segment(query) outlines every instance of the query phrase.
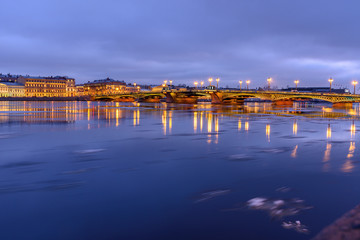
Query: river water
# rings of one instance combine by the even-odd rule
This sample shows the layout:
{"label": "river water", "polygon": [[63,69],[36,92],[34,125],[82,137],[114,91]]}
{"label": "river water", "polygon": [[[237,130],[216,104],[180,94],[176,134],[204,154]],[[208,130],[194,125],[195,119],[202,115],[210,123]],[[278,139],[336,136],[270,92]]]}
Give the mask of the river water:
{"label": "river water", "polygon": [[0,239],[169,239],[309,239],[350,209],[360,203],[359,129],[359,104],[349,109],[333,109],[330,104],[295,103],[292,107],[273,106],[269,103],[247,103],[241,106],[216,106],[209,104],[192,105],[98,102],[4,102],[0,103],[0,227]]}

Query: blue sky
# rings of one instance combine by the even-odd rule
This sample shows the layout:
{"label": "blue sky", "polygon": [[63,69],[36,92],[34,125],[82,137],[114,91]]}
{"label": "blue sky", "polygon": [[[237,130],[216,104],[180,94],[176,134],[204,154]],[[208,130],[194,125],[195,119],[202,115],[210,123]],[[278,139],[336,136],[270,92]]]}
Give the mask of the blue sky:
{"label": "blue sky", "polygon": [[61,0],[2,0],[0,19],[0,45],[1,51],[0,72],[5,73],[40,75],[67,75],[76,78],[78,83],[108,77],[129,82],[160,84],[165,79],[172,79],[175,83],[191,83],[196,80],[205,80],[209,77],[221,77],[220,85],[236,86],[239,80],[251,79],[253,86],[265,86],[267,77],[272,77],[275,85],[281,87],[292,86],[295,79],[301,80],[299,86],[328,86],[327,78],[334,77],[334,87],[349,87],[352,79],[360,80],[360,47],[359,16],[360,2],[355,0],[340,1],[308,0],[299,1],[279,0],[216,0],[107,0],[97,1]]}

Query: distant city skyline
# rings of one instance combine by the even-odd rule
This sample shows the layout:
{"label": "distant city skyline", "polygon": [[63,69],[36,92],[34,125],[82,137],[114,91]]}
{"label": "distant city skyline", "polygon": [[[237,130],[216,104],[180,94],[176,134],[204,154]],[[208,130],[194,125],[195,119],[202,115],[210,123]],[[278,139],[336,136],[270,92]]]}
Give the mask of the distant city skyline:
{"label": "distant city skyline", "polygon": [[195,81],[207,81],[208,77],[220,78],[219,86],[238,87],[238,81],[250,79],[253,87],[265,87],[268,76],[273,79],[272,85],[280,87],[294,86],[294,80],[299,79],[299,86],[328,86],[328,78],[334,78],[333,87],[343,87],[352,88],[351,80],[360,80],[360,50],[358,46],[360,35],[356,30],[360,2],[353,0],[345,1],[292,1],[282,0],[260,1],[230,1],[224,2],[211,0],[181,1],[149,0],[114,1],[110,0],[98,1],[55,1],[35,0],[30,2],[23,0],[14,1],[4,0],[2,4],[0,45],[2,54],[0,61],[0,73],[40,76],[64,76],[75,77],[77,84],[98,79],[110,78],[143,84],[160,84],[166,79],[172,79],[175,85],[183,83],[190,85]]}

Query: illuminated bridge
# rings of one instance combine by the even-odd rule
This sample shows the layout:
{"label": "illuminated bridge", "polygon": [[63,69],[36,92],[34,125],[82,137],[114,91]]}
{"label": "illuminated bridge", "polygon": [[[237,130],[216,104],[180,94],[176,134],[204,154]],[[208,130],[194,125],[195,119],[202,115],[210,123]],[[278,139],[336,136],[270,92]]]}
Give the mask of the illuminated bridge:
{"label": "illuminated bridge", "polygon": [[190,90],[186,91],[168,90],[170,91],[154,92],[139,92],[135,93],[101,96],[97,96],[92,100],[105,100],[127,102],[132,102],[136,101],[141,102],[158,102],[162,99],[166,100],[167,103],[196,103],[201,99],[205,99],[215,104],[242,104],[246,99],[253,98],[270,101],[276,104],[292,104],[293,101],[300,101],[319,100],[336,104],[360,102],[360,95],[325,93],[295,92],[267,91],[232,91],[226,90],[222,91],[210,90]]}

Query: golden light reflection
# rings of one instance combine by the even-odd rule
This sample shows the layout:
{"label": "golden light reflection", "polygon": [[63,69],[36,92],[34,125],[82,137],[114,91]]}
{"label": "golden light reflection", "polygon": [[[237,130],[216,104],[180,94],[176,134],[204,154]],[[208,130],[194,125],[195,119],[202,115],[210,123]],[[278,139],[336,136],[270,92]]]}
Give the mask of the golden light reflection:
{"label": "golden light reflection", "polygon": [[298,125],[296,119],[293,124],[293,135],[297,135],[298,129]]}
{"label": "golden light reflection", "polygon": [[218,132],[219,130],[219,118],[217,115],[215,118],[215,132]]}
{"label": "golden light reflection", "polygon": [[163,130],[163,134],[166,135],[167,133],[167,112],[165,109],[162,113],[162,120]]}
{"label": "golden light reflection", "polygon": [[170,111],[169,114],[169,132],[171,135],[172,129],[172,119],[173,111]]}
{"label": "golden light reflection", "polygon": [[330,139],[331,137],[331,127],[329,123],[328,125],[326,135],[327,139]]}
{"label": "golden light reflection", "polygon": [[354,120],[351,125],[350,131],[351,133],[351,138],[355,137],[356,130],[356,126],[354,122]]}
{"label": "golden light reflection", "polygon": [[207,121],[207,130],[210,134],[212,131],[212,116],[213,118],[212,114],[208,114]]}
{"label": "golden light reflection", "polygon": [[291,156],[292,158],[296,158],[297,156],[298,145],[296,145],[293,150],[291,154]]}
{"label": "golden light reflection", "polygon": [[197,131],[197,127],[198,117],[198,113],[196,112],[194,112],[194,116],[193,123],[194,133],[198,132]]}
{"label": "golden light reflection", "polygon": [[119,126],[119,109],[116,109],[116,127]]}
{"label": "golden light reflection", "polygon": [[246,121],[245,124],[245,131],[248,131],[249,129],[249,122]]}
{"label": "golden light reflection", "polygon": [[238,121],[238,131],[240,131],[242,127],[242,123],[240,118]]}
{"label": "golden light reflection", "polygon": [[353,171],[354,166],[352,161],[353,155],[354,157],[355,146],[355,142],[350,142],[349,152],[348,153],[347,158],[341,169],[343,173],[344,172],[348,173]]}
{"label": "golden light reflection", "polygon": [[203,112],[201,112],[200,115],[200,130],[202,133],[203,129]]}
{"label": "golden light reflection", "polygon": [[266,136],[269,143],[270,141],[270,124],[267,124],[266,127]]}

